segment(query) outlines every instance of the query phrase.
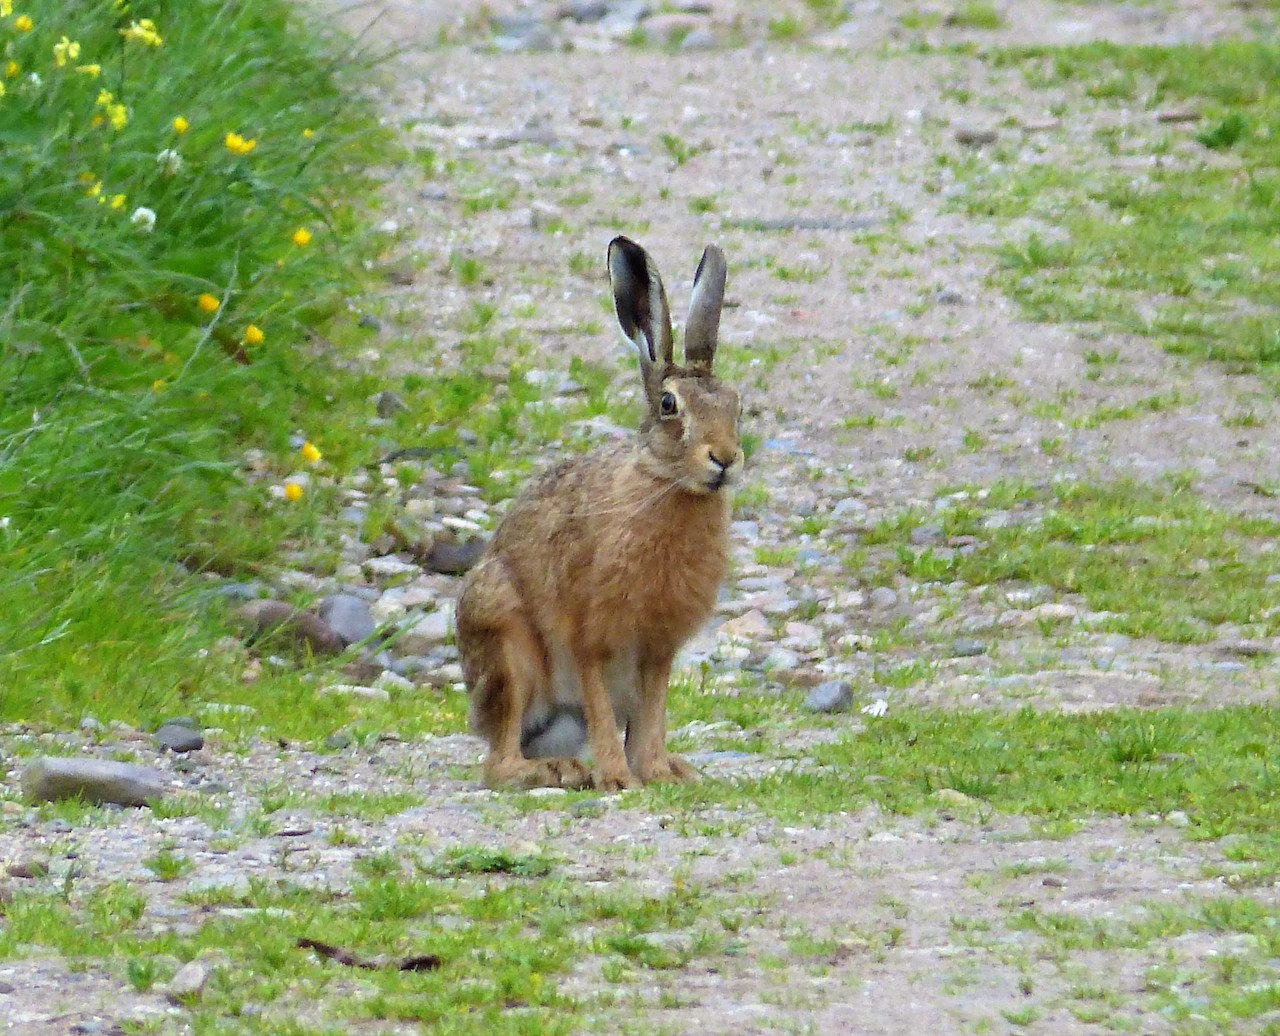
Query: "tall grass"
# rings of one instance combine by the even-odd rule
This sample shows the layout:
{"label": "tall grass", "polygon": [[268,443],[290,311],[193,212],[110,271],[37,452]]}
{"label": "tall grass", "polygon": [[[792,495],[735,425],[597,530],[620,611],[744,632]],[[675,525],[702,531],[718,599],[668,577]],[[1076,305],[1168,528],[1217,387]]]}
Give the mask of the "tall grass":
{"label": "tall grass", "polygon": [[69,5],[53,0],[18,0],[0,26],[0,388],[0,719],[73,716],[88,705],[107,713],[164,708],[203,680],[198,654],[217,630],[178,603],[191,584],[178,561],[261,554],[286,535],[307,535],[307,506],[288,507],[245,479],[238,462],[251,445],[284,471],[292,463],[290,432],[317,427],[324,412],[365,389],[358,379],[338,380],[332,356],[313,343],[308,331],[332,315],[355,283],[361,245],[352,208],[380,138],[371,112],[343,86],[355,59],[296,18],[284,0],[143,0]]}

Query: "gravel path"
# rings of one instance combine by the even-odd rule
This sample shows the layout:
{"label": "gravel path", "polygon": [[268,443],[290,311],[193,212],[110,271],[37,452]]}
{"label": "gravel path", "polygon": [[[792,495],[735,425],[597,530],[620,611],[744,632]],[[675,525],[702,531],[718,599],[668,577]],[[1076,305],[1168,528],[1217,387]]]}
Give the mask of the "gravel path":
{"label": "gravel path", "polygon": [[[634,377],[605,306],[604,246],[621,229],[654,253],[679,313],[703,244],[720,242],[731,265],[721,344],[750,407],[753,493],[735,528],[736,572],[717,626],[691,647],[689,662],[709,662],[728,691],[740,682],[807,688],[847,679],[856,690],[851,714],[788,726],[765,756],[728,751],[714,729],[692,726],[682,734],[710,777],[758,776],[862,721],[864,706],[913,703],[1096,708],[1273,699],[1276,667],[1253,659],[1278,647],[1224,626],[1205,644],[1168,644],[1104,632],[1087,602],[1034,586],[968,587],[903,580],[872,589],[847,570],[843,556],[860,534],[911,507],[934,516],[959,486],[1188,475],[1203,495],[1234,512],[1264,512],[1270,503],[1253,490],[1280,447],[1280,403],[1256,380],[1173,358],[1146,340],[1083,328],[1028,323],[988,282],[994,244],[1027,230],[960,214],[943,156],[962,158],[989,132],[1025,162],[1107,163],[1092,133],[1107,124],[1137,136],[1154,131],[1152,112],[1095,102],[1078,92],[1030,91],[1016,69],[1000,69],[950,47],[959,43],[1190,42],[1249,32],[1250,11],[1233,3],[1008,4],[1002,27],[978,30],[938,6],[934,25],[904,30],[898,5],[858,0],[842,25],[813,28],[806,4],[731,2],[672,4],[642,21],[628,5],[530,3],[492,29],[480,4],[399,1],[339,8],[315,4],[356,30],[383,12],[365,39],[397,47],[379,103],[418,161],[396,171],[383,211],[410,274],[367,303],[379,313],[378,360],[395,373],[457,363],[476,304],[495,307],[487,333],[532,341],[547,384],[562,384],[574,356],[610,369],[620,399]],[[1075,960],[1117,1001],[1103,1024],[1072,1008],[1073,977],[1010,912],[1045,908],[1110,922],[1140,914],[1152,900],[1185,903],[1222,894],[1222,846],[1184,838],[1178,817],[1096,820],[1053,840],[1022,818],[977,816],[962,799],[925,820],[867,810],[794,827],[745,811],[703,811],[692,826],[626,798],[548,818],[476,786],[479,742],[463,735],[316,752],[264,743],[242,753],[218,742],[177,758],[127,730],[41,736],[44,752],[108,755],[124,747],[183,788],[213,793],[231,812],[220,820],[122,812],[90,827],[40,819],[9,800],[0,861],[51,860],[54,883],[74,866],[83,885],[109,877],[138,883],[155,926],[194,926],[205,913],[188,895],[257,877],[343,888],[358,857],[478,844],[544,849],[582,879],[660,892],[679,880],[751,897],[764,918],[744,928],[734,954],[640,977],[589,1022],[601,1031],[732,1033],[1175,1032],[1175,1018],[1151,1008],[1150,969],[1168,953],[1193,970],[1227,950],[1208,935]],[[457,579],[356,543],[338,580],[308,583],[319,595],[353,593],[354,622],[416,620],[416,634],[394,649],[397,676],[352,676],[353,693],[403,693],[402,681],[446,684],[458,676],[447,627]],[[39,957],[0,963],[0,1032],[107,1032],[128,1019],[182,1032],[188,1015],[157,992],[133,993],[115,969]],[[409,794],[420,804],[374,821],[286,808],[247,836],[242,826],[273,788]],[[434,478],[426,529],[466,534],[491,522],[488,504],[452,472]],[[1176,400],[1160,410],[1089,427],[1069,418],[1156,394]],[[141,864],[168,844],[180,846],[195,868],[166,883]],[[877,686],[876,673],[926,659],[934,675],[903,690]],[[612,984],[595,962],[568,977],[564,990],[590,999]],[[1085,355],[1117,349],[1125,355],[1124,378],[1091,378]],[[959,550],[927,519],[913,534],[913,547]],[[1038,504],[989,515],[990,527],[1035,520]],[[302,1009],[302,1022],[343,1024],[323,999]],[[449,257],[474,259],[485,276],[461,284]],[[802,41],[779,40],[785,15],[797,16]],[[1246,435],[1226,419],[1245,410],[1257,415]],[[1052,415],[1036,403],[1065,399],[1072,413]],[[370,486],[352,486],[349,504],[358,511]],[[307,583],[306,573],[284,574],[276,588]],[[432,343],[412,355],[403,339]]]}

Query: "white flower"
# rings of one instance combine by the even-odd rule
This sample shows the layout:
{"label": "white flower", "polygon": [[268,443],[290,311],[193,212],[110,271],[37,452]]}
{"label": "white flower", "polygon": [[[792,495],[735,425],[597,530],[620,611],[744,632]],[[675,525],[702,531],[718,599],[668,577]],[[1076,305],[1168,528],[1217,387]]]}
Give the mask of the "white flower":
{"label": "white flower", "polygon": [[42,84],[42,79],[38,73],[33,72],[28,75],[28,82],[33,86],[39,88]]}
{"label": "white flower", "polygon": [[138,206],[131,215],[131,222],[134,226],[138,227],[145,233],[151,233],[154,228],[156,221],[156,213],[152,209],[142,206]]}
{"label": "white flower", "polygon": [[888,708],[888,702],[883,698],[876,698],[875,700],[866,705],[861,708],[860,712],[866,715],[876,717],[882,717],[887,714]]}
{"label": "white flower", "polygon": [[167,148],[158,153],[156,160],[166,175],[175,176],[181,171],[184,161],[179,152],[171,148]]}
{"label": "white flower", "polygon": [[11,517],[6,515],[7,516],[0,517],[0,530],[6,530],[10,527],[11,521]]}

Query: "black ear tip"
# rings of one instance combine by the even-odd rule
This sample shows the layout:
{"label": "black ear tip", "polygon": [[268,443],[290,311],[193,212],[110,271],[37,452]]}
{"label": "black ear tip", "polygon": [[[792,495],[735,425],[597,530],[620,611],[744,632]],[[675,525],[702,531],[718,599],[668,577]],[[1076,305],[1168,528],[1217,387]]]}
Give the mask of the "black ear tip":
{"label": "black ear tip", "polygon": [[708,244],[705,249],[699,262],[694,278],[695,286],[709,269],[724,270],[726,266],[724,252],[716,244]]}
{"label": "black ear tip", "polygon": [[647,256],[643,248],[629,238],[620,235],[611,240],[608,250],[608,265],[615,278],[622,276],[641,283],[649,281],[649,274]]}

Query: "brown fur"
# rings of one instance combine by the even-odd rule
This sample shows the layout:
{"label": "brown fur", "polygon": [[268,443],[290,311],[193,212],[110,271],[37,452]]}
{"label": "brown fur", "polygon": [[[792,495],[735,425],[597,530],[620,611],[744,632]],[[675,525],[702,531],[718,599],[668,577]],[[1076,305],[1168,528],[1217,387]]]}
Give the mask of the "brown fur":
{"label": "brown fur", "polygon": [[[490,785],[625,788],[644,781],[696,778],[691,766],[665,751],[665,709],[671,665],[678,650],[709,618],[726,571],[731,502],[727,489],[741,469],[737,395],[710,374],[715,338],[698,342],[699,366],[684,369],[672,363],[669,319],[661,281],[644,251],[624,238],[610,246],[610,267],[621,324],[640,348],[649,411],[636,442],[602,449],[555,467],[528,488],[502,522],[479,565],[468,576],[458,607],[457,639],[472,704],[472,727],[491,744],[484,768]],[[595,769],[590,771],[576,758],[526,759],[520,742],[533,719],[578,706],[584,715]],[[696,293],[690,321],[715,336],[723,290],[723,258],[708,248],[712,287]],[[677,414],[662,412],[673,398]],[[626,730],[625,749],[617,734]]]}

